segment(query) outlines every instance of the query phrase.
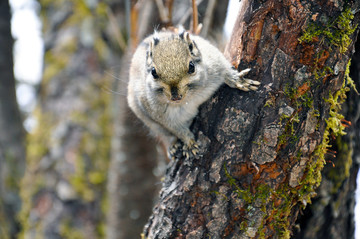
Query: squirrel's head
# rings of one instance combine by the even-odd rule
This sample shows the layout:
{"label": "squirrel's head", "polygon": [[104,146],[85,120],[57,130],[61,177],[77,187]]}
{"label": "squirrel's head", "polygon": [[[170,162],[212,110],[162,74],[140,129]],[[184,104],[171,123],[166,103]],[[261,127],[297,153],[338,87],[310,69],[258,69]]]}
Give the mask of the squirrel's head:
{"label": "squirrel's head", "polygon": [[166,35],[166,37],[158,37],[156,33],[150,42],[147,54],[147,84],[150,89],[156,96],[158,100],[173,103],[177,103],[186,102],[186,99],[189,98],[190,93],[200,87],[203,83],[202,79],[204,78],[205,70],[201,62],[201,54],[195,42],[190,38],[190,34],[187,32],[182,32],[179,34]]}

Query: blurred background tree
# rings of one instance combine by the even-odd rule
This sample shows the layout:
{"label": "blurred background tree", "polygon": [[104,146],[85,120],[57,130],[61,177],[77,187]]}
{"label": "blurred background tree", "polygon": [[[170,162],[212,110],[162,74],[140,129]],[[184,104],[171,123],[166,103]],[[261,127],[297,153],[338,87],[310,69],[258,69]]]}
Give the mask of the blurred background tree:
{"label": "blurred background tree", "polygon": [[13,71],[13,40],[11,35],[10,22],[11,17],[10,8],[8,1],[1,1],[0,4],[0,90],[0,178],[0,238],[8,239],[15,235],[20,228],[14,216],[19,210],[21,206],[21,201],[19,195],[19,182],[23,175],[25,168],[25,132],[22,125],[22,118],[17,103],[15,89],[15,81]]}

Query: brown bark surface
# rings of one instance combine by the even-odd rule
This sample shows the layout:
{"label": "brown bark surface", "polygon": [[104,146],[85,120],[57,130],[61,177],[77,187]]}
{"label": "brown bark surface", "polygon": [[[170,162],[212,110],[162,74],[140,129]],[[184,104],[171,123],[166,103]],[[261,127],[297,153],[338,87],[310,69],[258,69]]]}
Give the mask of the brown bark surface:
{"label": "brown bark surface", "polygon": [[[243,0],[239,15],[232,37],[226,50],[225,54],[238,69],[253,68],[248,77],[262,82],[262,87],[256,92],[241,92],[224,86],[203,106],[193,124],[193,130],[201,144],[203,155],[200,159],[186,160],[179,158],[169,164],[159,201],[144,231],[145,238],[289,238],[299,211],[308,204],[321,180],[321,170],[324,164],[324,155],[330,139],[342,133],[344,125],[339,112],[343,97],[343,93],[347,92],[346,67],[351,57],[356,34],[355,27],[359,22],[359,5],[355,2],[335,1],[259,1]],[[350,40],[334,40],[335,34],[346,35]],[[346,23],[341,20],[355,13],[354,19],[350,17]],[[299,41],[307,33],[311,33],[312,37]]]}

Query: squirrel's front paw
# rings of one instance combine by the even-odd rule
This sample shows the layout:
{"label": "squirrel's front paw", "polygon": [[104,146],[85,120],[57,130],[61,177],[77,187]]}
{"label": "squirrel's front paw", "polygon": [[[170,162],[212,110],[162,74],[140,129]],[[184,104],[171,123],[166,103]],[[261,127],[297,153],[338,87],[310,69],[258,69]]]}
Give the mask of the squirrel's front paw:
{"label": "squirrel's front paw", "polygon": [[243,70],[239,72],[237,76],[238,78],[235,83],[236,87],[239,89],[244,91],[257,90],[260,84],[261,84],[260,82],[249,79],[244,78],[244,76],[248,74],[248,73],[251,69],[249,68],[244,70]]}
{"label": "squirrel's front paw", "polygon": [[251,69],[249,68],[238,72],[235,70],[234,70],[232,75],[230,78],[226,79],[225,78],[225,83],[230,86],[230,87],[239,89],[244,91],[257,90],[259,86],[261,83],[260,82],[245,78],[243,77],[248,74]]}
{"label": "squirrel's front paw", "polygon": [[197,158],[195,157],[199,155],[199,145],[193,139],[188,142],[190,143],[184,144],[183,149],[183,156],[185,156],[187,160],[188,159],[192,157]]}

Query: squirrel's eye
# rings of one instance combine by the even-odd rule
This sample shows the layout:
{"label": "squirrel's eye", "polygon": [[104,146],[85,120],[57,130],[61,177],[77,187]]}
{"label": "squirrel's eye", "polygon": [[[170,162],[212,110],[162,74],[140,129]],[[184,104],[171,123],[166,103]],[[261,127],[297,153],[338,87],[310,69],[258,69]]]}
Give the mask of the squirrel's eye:
{"label": "squirrel's eye", "polygon": [[195,66],[193,62],[191,61],[190,60],[189,65],[188,74],[191,74],[195,72]]}
{"label": "squirrel's eye", "polygon": [[154,78],[154,79],[158,79],[159,77],[157,74],[155,67],[152,67],[151,72],[151,73]]}

